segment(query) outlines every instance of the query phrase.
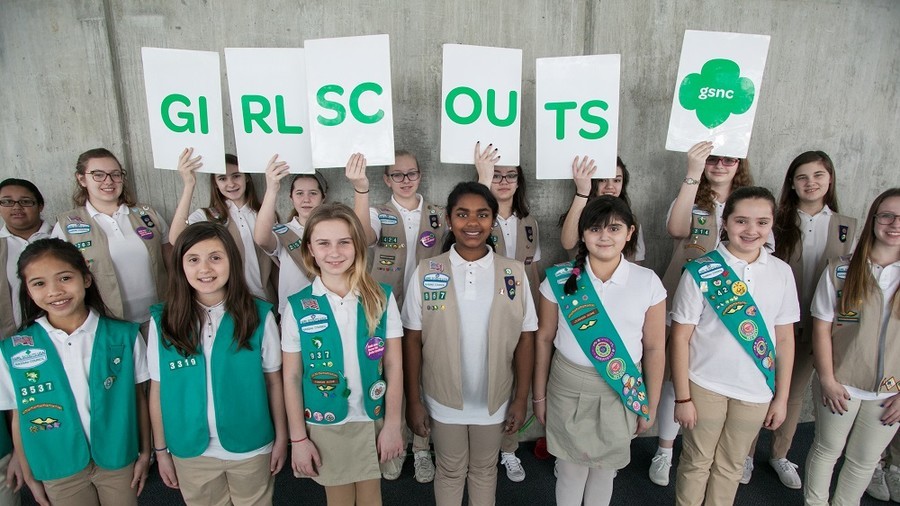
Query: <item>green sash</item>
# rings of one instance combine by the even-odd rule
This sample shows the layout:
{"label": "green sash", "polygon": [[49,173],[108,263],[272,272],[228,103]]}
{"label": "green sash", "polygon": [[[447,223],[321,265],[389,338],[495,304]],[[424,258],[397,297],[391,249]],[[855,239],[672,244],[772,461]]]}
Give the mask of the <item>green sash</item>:
{"label": "green sash", "polygon": [[207,413],[207,367],[211,367],[212,399],[219,442],[225,450],[235,453],[246,453],[265,446],[274,440],[274,428],[270,413],[264,372],[262,368],[261,350],[266,318],[272,307],[270,303],[254,298],[260,322],[250,339],[251,349],[234,349],[234,319],[226,312],[217,330],[211,354],[211,364],[207,364],[203,351],[186,357],[173,346],[166,346],[161,329],[162,303],[149,308],[159,333],[160,400],[166,443],[172,454],[181,458],[191,458],[201,455],[208,448],[210,435]]}
{"label": "green sash", "polygon": [[[305,409],[304,414],[308,423],[327,425],[343,421],[347,416],[349,408],[348,399],[350,392],[344,373],[344,352],[338,327],[326,296],[313,296],[311,285],[288,298],[299,329],[303,375],[301,379]],[[367,415],[374,420],[384,417],[384,398],[387,386],[383,378],[383,356],[385,352],[387,309],[383,314],[374,335],[369,334],[363,307],[361,302],[358,306],[356,344],[363,394],[364,405]],[[389,300],[391,292],[391,286],[381,283],[381,287]]]}
{"label": "green sash", "polygon": [[640,369],[636,366],[587,275],[581,275],[577,278],[579,287],[573,295],[566,295],[563,288],[571,274],[575,261],[556,265],[547,269],[546,273],[560,309],[572,333],[585,354],[590,360],[599,374],[619,396],[626,408],[649,421],[649,408],[646,390]]}
{"label": "green sash", "polygon": [[775,388],[775,349],[764,320],[746,285],[728,266],[721,254],[714,250],[686,264],[684,268],[689,272],[698,285],[702,294],[731,334],[752,359],[765,378],[767,384],[774,394]]}
{"label": "green sash", "polygon": [[134,461],[138,453],[138,426],[134,372],[133,349],[139,324],[100,317],[92,350],[89,373],[90,417],[91,442],[89,446],[63,364],[50,337],[37,322],[0,343],[0,348],[7,363],[17,398],[20,431],[24,452],[35,478],[42,481],[68,477],[84,469],[91,458],[102,468],[113,470],[122,468]]}

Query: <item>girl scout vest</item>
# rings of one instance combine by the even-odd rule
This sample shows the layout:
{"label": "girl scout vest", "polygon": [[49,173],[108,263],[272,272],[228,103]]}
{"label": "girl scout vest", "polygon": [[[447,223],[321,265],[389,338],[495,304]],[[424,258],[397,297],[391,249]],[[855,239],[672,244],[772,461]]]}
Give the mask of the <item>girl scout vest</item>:
{"label": "girl scout vest", "polygon": [[25,456],[36,479],[43,481],[64,478],[77,473],[86,467],[91,459],[101,468],[113,470],[122,468],[134,461],[138,454],[138,422],[136,404],[133,349],[139,326],[135,323],[100,317],[91,354],[88,382],[90,401],[90,445],[87,440],[65,370],[51,338],[40,324],[34,323],[17,334],[0,342],[0,347],[9,369],[16,396],[20,430]]}
{"label": "girl scout vest", "polygon": [[273,226],[273,231],[276,235],[277,239],[281,245],[288,253],[291,258],[304,275],[311,281],[314,277],[309,274],[304,265],[301,253],[302,238],[296,234],[293,230],[284,224],[277,224]]}
{"label": "girl scout vest", "polygon": [[[824,270],[829,259],[850,254],[856,231],[857,220],[833,212],[829,221],[827,238],[824,251],[815,270],[817,280]],[[802,247],[797,247],[787,262],[792,270],[796,284],[798,293],[800,293],[803,282],[803,276]],[[812,317],[808,307],[801,307],[801,316],[800,327],[804,332],[795,334],[795,340],[807,342],[811,340],[812,332]]]}
{"label": "girl scout vest", "polygon": [[11,287],[8,280],[6,267],[8,256],[8,246],[6,238],[0,238],[0,339],[10,335],[14,332],[16,327],[13,313],[12,298],[19,295],[11,293]]}
{"label": "girl scout vest", "polygon": [[626,347],[587,275],[578,276],[578,289],[571,295],[566,294],[563,286],[571,275],[575,262],[569,262],[551,267],[545,272],[551,280],[550,284],[564,318],[582,350],[604,380],[619,396],[625,407],[649,421],[649,408],[646,390],[640,369],[632,359]]}
{"label": "girl scout vest", "polygon": [[[73,244],[81,251],[89,266],[94,280],[97,284],[106,305],[113,316],[120,318],[124,315],[123,302],[114,266],[109,251],[107,236],[92,217],[85,207],[79,207],[63,213],[57,217],[59,225],[67,241]],[[158,298],[165,293],[167,277],[165,264],[162,253],[162,237],[155,224],[161,221],[157,213],[148,206],[139,204],[130,208],[128,217],[134,231],[144,242],[149,254],[150,269],[153,274]]]}
{"label": "girl scout vest", "polygon": [[[373,263],[371,273],[375,280],[391,286],[397,302],[402,306],[404,294],[404,283],[407,257],[405,248],[413,246],[406,244],[405,226],[401,214],[393,202],[389,201],[375,208],[381,225],[381,235],[374,247]],[[444,213],[443,207],[423,202],[421,217],[417,236],[415,260],[418,262],[439,254],[443,240],[443,229],[440,221]]]}
{"label": "girl scout vest", "polygon": [[[163,423],[167,445],[172,454],[180,458],[198,457],[208,448],[210,435],[207,416],[208,402],[213,403],[219,440],[225,450],[235,453],[243,453],[259,449],[274,440],[274,429],[269,409],[267,390],[262,366],[261,351],[266,318],[273,305],[258,299],[254,299],[260,322],[249,341],[252,349],[234,349],[234,319],[226,312],[219,326],[213,344],[211,363],[207,364],[203,351],[189,356],[181,355],[174,346],[167,346],[161,335],[159,341],[160,398]],[[150,307],[151,315],[161,333],[163,303]],[[211,367],[211,376],[213,399],[207,399],[207,367]]]}
{"label": "girl scout vest", "polygon": [[[348,398],[351,393],[344,372],[344,350],[340,333],[326,295],[313,295],[311,285],[288,298],[299,330],[303,375],[301,379],[305,409],[304,413],[307,423],[326,425],[339,423],[346,418],[349,410]],[[384,417],[384,396],[388,387],[383,378],[383,357],[385,350],[387,311],[382,314],[374,335],[369,335],[363,304],[357,303],[356,350],[358,357],[365,410],[370,419],[376,420]],[[386,296],[390,298],[391,286],[380,284]]]}
{"label": "girl scout vest", "polygon": [[714,250],[703,256],[688,263],[685,267],[699,287],[701,293],[729,332],[747,353],[764,377],[771,391],[775,393],[775,349],[764,320],[746,284],[738,277],[718,251]]}
{"label": "girl scout vest", "polygon": [[[258,267],[267,302],[277,301],[278,268],[269,256],[257,246],[255,244]],[[242,260],[244,257],[244,246],[242,238],[235,222],[231,219],[227,219],[225,225],[234,240],[241,255]],[[206,217],[221,221],[220,213],[214,208],[203,208]]]}
{"label": "girl scout vest", "polygon": [[691,231],[689,237],[676,241],[670,262],[663,277],[662,282],[667,292],[666,304],[667,312],[672,309],[672,301],[684,268],[685,264],[715,249],[719,232],[718,222],[715,212],[710,212],[694,206],[691,216]]}
{"label": "girl scout vest", "polygon": [[[456,297],[449,252],[437,257],[421,261],[419,265],[419,271],[422,295],[422,383],[425,394],[441,404],[456,409],[464,409],[463,404],[459,320],[465,315],[460,315]],[[525,271],[523,263],[494,254],[494,287],[497,294],[493,297],[488,324],[488,373],[487,396],[489,413],[493,414],[511,397],[513,384],[513,356],[521,334],[521,330],[526,311],[526,299],[520,291]]]}
{"label": "girl scout vest", "polygon": [[892,313],[885,328],[881,328],[883,313],[883,292],[876,286],[868,293],[859,309],[841,313],[840,309],[842,288],[849,268],[850,256],[831,259],[826,268],[837,293],[837,301],[832,329],[832,350],[835,379],[841,384],[867,391],[882,393],[900,393],[900,320],[893,313],[893,304],[890,309]]}
{"label": "girl scout vest", "polygon": [[[535,303],[539,300],[539,287],[540,283],[538,267],[534,260],[537,248],[539,234],[537,221],[532,214],[524,218],[517,219],[517,232],[515,254],[515,259],[523,263],[532,293],[532,298]],[[506,248],[504,235],[496,221],[491,234],[491,240],[495,244],[495,249],[501,256],[505,256]]]}

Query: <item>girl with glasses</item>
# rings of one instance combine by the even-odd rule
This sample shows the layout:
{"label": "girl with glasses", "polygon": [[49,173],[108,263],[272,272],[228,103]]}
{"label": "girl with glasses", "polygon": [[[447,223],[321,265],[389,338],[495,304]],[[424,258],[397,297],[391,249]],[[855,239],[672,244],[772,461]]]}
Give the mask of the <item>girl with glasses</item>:
{"label": "girl with glasses", "polygon": [[178,170],[184,184],[183,190],[174,214],[168,240],[173,244],[187,225],[203,221],[209,221],[225,226],[238,246],[246,282],[253,296],[273,303],[277,296],[278,268],[272,259],[255,245],[254,236],[260,204],[252,179],[249,174],[241,173],[236,155],[225,154],[226,174],[209,174],[210,198],[208,207],[188,213],[196,184],[196,171],[203,166],[202,157],[192,157],[194,148],[186,148],[179,157]]}
{"label": "girl with glasses", "polygon": [[113,316],[142,324],[144,332],[150,318],[149,307],[160,300],[165,291],[167,277],[165,259],[169,250],[167,223],[151,206],[137,203],[131,191],[125,184],[126,173],[115,156],[106,148],[95,148],[82,153],[77,159],[75,172],[76,188],[73,197],[75,208],[58,215],[52,236],[66,240],[82,251],[105,303]]}
{"label": "girl with glasses", "polygon": [[[813,396],[816,413],[815,437],[807,458],[804,491],[805,503],[811,505],[842,504],[858,504],[883,451],[897,432],[900,413],[900,299],[898,292],[900,280],[900,188],[891,188],[877,197],[871,205],[858,242],[851,257],[844,256],[831,259],[820,278],[812,302],[812,344],[817,380],[813,385]],[[828,496],[835,464],[842,453],[846,455],[833,496]]]}

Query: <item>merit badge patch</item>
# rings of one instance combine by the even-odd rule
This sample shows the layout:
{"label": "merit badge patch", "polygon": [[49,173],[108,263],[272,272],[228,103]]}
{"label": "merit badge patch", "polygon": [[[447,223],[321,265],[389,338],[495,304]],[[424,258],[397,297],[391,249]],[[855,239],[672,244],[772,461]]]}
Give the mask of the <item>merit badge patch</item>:
{"label": "merit badge patch", "polygon": [[[434,228],[439,228],[440,226],[440,222],[439,217],[435,214],[431,214],[429,217],[429,222],[431,227]],[[434,213],[434,210],[432,210],[432,213]]]}
{"label": "merit badge patch", "polygon": [[748,319],[741,322],[739,326],[739,333],[742,338],[747,341],[750,341],[754,339],[758,336],[758,328],[757,324],[753,321]]}
{"label": "merit badge patch", "polygon": [[145,227],[138,227],[135,231],[141,239],[146,240],[152,240],[154,236],[152,231]]}
{"label": "merit badge patch", "polygon": [[514,276],[505,276],[504,279],[507,294],[510,300],[514,299],[516,295],[516,288],[517,284]]}
{"label": "merit badge patch", "polygon": [[615,348],[614,344],[610,339],[603,337],[594,340],[591,346],[591,354],[594,359],[605,362],[612,358],[615,352]]}
{"label": "merit badge patch", "polygon": [[432,248],[436,243],[436,236],[434,232],[428,231],[424,231],[419,237],[419,241],[424,247],[428,248]]}
{"label": "merit badge patch", "polygon": [[383,339],[376,336],[366,341],[365,348],[365,356],[371,360],[378,360],[385,354],[385,343]]}
{"label": "merit badge patch", "polygon": [[370,399],[375,400],[379,400],[385,395],[386,391],[386,383],[382,380],[378,380],[370,386],[369,391],[369,395]]}
{"label": "merit badge patch", "polygon": [[731,289],[734,295],[738,296],[742,296],[747,293],[747,285],[741,281],[737,281],[732,284]]}
{"label": "merit badge patch", "polygon": [[844,225],[840,225],[839,228],[839,239],[842,243],[846,242],[848,233],[848,226]]}
{"label": "merit badge patch", "polygon": [[155,227],[155,223],[154,223],[149,215],[142,213],[141,214],[141,219],[146,226],[150,228],[154,228]]}

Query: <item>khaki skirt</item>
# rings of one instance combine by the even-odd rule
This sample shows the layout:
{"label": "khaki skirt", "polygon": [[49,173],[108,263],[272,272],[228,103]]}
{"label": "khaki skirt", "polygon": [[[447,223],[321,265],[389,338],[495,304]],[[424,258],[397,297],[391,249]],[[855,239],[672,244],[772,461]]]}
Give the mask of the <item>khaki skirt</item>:
{"label": "khaki skirt", "polygon": [[311,479],[323,486],[336,486],[381,478],[381,473],[376,445],[376,439],[384,423],[382,418],[376,421],[362,422],[349,422],[344,424],[331,426],[323,425],[307,424],[307,432],[311,441],[316,445],[322,464],[318,469],[318,476]]}
{"label": "khaki skirt", "polygon": [[587,367],[574,364],[557,352],[553,359],[547,389],[546,438],[548,451],[560,459],[587,467],[616,470],[626,467],[630,461],[630,446],[637,424],[637,415],[626,408],[619,397],[593,367]]}

